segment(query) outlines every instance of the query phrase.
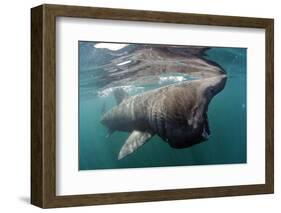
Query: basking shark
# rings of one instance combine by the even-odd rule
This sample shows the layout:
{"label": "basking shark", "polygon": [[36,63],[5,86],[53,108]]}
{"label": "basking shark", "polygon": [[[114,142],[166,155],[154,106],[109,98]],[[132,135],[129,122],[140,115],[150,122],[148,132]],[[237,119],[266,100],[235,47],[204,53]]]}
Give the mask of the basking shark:
{"label": "basking shark", "polygon": [[182,148],[189,147],[195,144],[199,143],[208,139],[210,132],[207,113],[209,104],[213,97],[217,94],[224,88],[226,81],[226,76],[222,70],[219,74],[206,78],[178,83],[152,90],[136,95],[129,97],[121,90],[116,90],[115,95],[118,105],[114,107],[103,115],[100,122],[107,127],[111,133],[115,131],[121,131],[132,132],[119,152],[118,159],[122,159],[132,153],[148,141],[155,135],[159,136],[173,148]]}

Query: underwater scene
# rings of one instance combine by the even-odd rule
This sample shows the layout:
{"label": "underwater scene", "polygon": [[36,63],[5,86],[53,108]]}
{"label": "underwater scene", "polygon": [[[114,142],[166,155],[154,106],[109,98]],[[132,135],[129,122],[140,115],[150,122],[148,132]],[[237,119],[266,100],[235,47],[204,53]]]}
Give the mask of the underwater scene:
{"label": "underwater scene", "polygon": [[79,170],[157,167],[247,163],[247,111],[246,94],[247,48],[186,46],[178,45],[115,43],[88,41],[78,41],[79,53],[79,145]]}

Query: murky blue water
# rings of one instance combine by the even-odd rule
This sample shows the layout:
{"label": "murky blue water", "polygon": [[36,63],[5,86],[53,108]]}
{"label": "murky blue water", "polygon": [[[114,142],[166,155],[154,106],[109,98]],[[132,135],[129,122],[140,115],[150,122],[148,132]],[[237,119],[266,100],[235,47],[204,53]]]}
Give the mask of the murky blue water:
{"label": "murky blue water", "polygon": [[[246,163],[247,156],[246,135],[246,57],[247,53],[245,48],[212,48],[206,51],[206,58],[219,64],[227,73],[227,82],[224,89],[212,99],[208,111],[209,123],[211,131],[211,135],[209,139],[204,142],[185,149],[176,149],[172,148],[159,137],[155,136],[147,143],[129,156],[121,160],[116,159],[120,150],[130,133],[116,131],[108,138],[106,138],[107,130],[100,122],[101,116],[104,112],[109,110],[117,104],[111,92],[110,88],[102,89],[106,83],[106,79],[99,77],[97,82],[97,76],[103,76],[103,68],[99,68],[100,66],[108,63],[116,56],[108,55],[107,52],[101,49],[95,49],[92,42],[79,42],[79,95],[79,170],[106,169],[172,166],[193,165],[229,164],[236,163]],[[163,78],[167,81],[146,84],[126,85],[124,88],[128,90],[130,95],[162,86],[174,82],[168,78]],[[188,77],[177,72],[173,77],[188,79]]]}

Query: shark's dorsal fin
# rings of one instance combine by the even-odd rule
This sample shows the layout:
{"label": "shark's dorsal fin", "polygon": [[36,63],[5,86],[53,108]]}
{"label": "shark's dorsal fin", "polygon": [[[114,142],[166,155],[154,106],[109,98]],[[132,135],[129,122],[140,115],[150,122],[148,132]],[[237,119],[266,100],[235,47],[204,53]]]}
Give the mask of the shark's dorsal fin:
{"label": "shark's dorsal fin", "polygon": [[121,88],[118,88],[114,90],[114,96],[118,105],[119,104],[125,99],[128,98],[128,94],[125,90]]}
{"label": "shark's dorsal fin", "polygon": [[119,160],[134,152],[137,149],[144,144],[153,136],[151,133],[147,132],[143,132],[135,130],[134,130],[128,138],[125,143],[122,147],[120,151],[118,156],[118,160]]}

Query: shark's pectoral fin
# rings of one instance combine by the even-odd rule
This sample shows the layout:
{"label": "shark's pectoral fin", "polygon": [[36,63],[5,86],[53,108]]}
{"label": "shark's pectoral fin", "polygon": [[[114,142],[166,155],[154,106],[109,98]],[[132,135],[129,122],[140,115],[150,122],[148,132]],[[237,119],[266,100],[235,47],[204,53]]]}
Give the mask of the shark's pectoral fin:
{"label": "shark's pectoral fin", "polygon": [[118,160],[119,160],[134,152],[137,149],[144,144],[153,136],[151,133],[147,132],[143,132],[135,130],[134,130],[126,141],[125,143],[122,147],[120,151],[118,156]]}

